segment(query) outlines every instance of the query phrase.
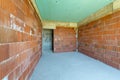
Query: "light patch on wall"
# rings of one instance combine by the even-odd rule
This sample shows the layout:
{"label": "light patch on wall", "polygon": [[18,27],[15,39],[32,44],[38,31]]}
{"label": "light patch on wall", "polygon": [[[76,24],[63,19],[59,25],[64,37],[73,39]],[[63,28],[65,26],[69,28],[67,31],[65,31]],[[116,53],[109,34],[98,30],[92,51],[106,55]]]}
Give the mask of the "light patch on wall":
{"label": "light patch on wall", "polygon": [[54,25],[43,25],[43,29],[56,29],[56,26]]}
{"label": "light patch on wall", "polygon": [[[16,17],[12,14],[10,14],[10,18],[11,26],[10,28],[17,31],[22,32],[24,32],[24,27],[23,26],[25,26],[25,25],[24,22],[18,18]],[[20,24],[24,24],[24,25],[22,25],[22,27],[18,25],[15,23],[18,22]]]}
{"label": "light patch on wall", "polygon": [[116,0],[113,4],[113,9],[116,10],[114,9],[119,9],[120,7],[120,0]]}
{"label": "light patch on wall", "polygon": [[60,22],[50,21],[43,21],[43,28],[48,29],[56,29],[57,26],[70,27],[76,28],[77,27],[77,23],[64,22]]}

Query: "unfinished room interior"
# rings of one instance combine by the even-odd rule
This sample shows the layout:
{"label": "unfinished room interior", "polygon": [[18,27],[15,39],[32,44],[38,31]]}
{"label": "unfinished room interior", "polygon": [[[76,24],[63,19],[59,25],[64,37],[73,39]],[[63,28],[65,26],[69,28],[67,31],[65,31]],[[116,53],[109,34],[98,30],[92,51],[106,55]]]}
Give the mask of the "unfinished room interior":
{"label": "unfinished room interior", "polygon": [[120,80],[120,0],[0,0],[0,80]]}

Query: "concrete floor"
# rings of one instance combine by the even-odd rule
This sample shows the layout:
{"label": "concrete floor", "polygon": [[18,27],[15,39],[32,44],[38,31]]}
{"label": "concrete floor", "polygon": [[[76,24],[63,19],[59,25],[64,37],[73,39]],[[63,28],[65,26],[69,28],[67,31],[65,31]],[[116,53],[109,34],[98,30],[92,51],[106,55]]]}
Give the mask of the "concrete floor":
{"label": "concrete floor", "polygon": [[120,80],[120,71],[105,64],[99,61],[93,59],[80,53],[76,52],[72,52],[57,54],[51,52],[51,51],[45,52],[43,52],[43,54],[40,60],[40,61],[34,71],[30,79],[31,80]]}

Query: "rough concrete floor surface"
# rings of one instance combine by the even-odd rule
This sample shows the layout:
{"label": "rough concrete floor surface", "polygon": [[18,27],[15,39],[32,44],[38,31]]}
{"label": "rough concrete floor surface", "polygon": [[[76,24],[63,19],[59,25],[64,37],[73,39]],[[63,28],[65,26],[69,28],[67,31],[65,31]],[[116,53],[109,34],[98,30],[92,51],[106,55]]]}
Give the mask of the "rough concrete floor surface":
{"label": "rough concrete floor surface", "polygon": [[31,80],[120,80],[120,70],[118,70],[99,61],[82,54],[82,53],[77,52],[73,52],[57,53],[53,53],[50,51],[44,51],[42,56],[33,73],[30,79]]}

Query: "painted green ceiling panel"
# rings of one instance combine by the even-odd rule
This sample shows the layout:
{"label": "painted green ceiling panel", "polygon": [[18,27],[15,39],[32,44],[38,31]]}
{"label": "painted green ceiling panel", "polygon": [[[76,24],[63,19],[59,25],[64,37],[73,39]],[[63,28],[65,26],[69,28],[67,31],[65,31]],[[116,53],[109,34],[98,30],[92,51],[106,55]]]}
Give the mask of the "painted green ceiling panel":
{"label": "painted green ceiling panel", "polygon": [[77,22],[81,21],[90,15],[94,13],[105,6],[114,1],[115,0],[36,0],[36,3],[38,7],[40,13],[43,20],[54,21],[69,22]]}

